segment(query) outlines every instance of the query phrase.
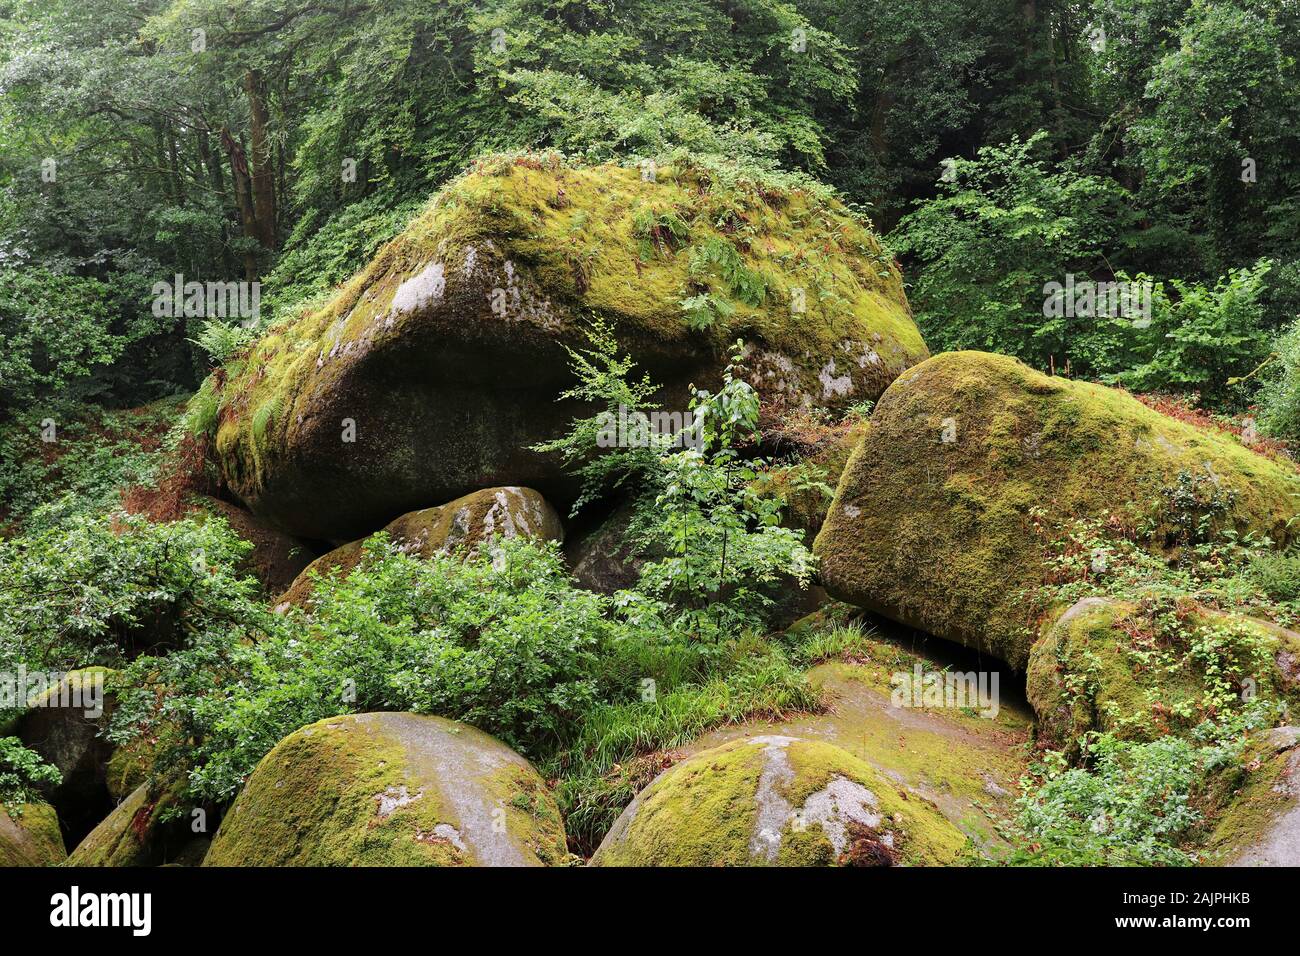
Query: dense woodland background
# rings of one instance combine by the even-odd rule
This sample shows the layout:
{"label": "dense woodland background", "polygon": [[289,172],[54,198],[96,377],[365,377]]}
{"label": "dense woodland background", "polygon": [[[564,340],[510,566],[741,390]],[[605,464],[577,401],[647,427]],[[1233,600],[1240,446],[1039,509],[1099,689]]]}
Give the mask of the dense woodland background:
{"label": "dense woodland background", "polygon": [[[587,159],[663,157],[678,151],[736,159],[755,170],[805,174],[833,185],[870,216],[902,259],[913,306],[932,351],[968,346],[1013,354],[1038,367],[1109,377],[1141,389],[1197,393],[1211,405],[1241,410],[1272,382],[1263,418],[1282,435],[1299,428],[1290,378],[1296,347],[1286,334],[1300,307],[1300,97],[1296,97],[1300,10],[1287,1],[1159,0],[842,3],[762,0],[407,2],[58,2],[0,4],[0,401],[7,417],[60,397],[126,406],[197,386],[208,358],[190,342],[201,330],[150,314],[150,287],[160,279],[261,279],[263,325],[327,291],[397,231],[431,192],[483,151],[549,147]],[[1044,319],[1042,286],[1066,277],[1150,276],[1158,285],[1154,323],[1144,331],[1122,321]],[[1273,354],[1278,356],[1244,385],[1232,384]]]}
{"label": "dense woodland background", "polygon": [[[131,794],[178,813],[227,810],[265,754],[303,726],[354,711],[410,712],[473,722],[539,767],[566,863],[590,856],[630,801],[686,744],[723,725],[827,712],[812,669],[845,663],[881,680],[921,665],[925,633],[879,637],[859,609],[827,604],[802,632],[780,602],[811,594],[817,558],[811,549],[850,450],[866,434],[871,402],[766,427],[757,393],[730,367],[695,402],[708,424],[701,449],[592,453],[593,418],[533,450],[560,454],[596,500],[616,478],[622,499],[602,503],[642,562],[617,589],[581,588],[558,541],[511,540],[496,551],[412,557],[380,533],[354,545],[363,572],[319,578],[311,603],[289,609],[276,595],[339,540],[290,541],[297,566],[276,588],[250,578],[249,555],[272,537],[211,480],[217,386],[265,329],[321,303],[477,157],[546,170],[540,150],[574,163],[666,161],[715,173],[720,195],[741,181],[749,197],[834,194],[875,228],[900,264],[916,321],[932,355],[964,348],[1010,355],[1043,372],[1124,387],[1156,412],[1112,390],[1042,378],[994,355],[930,360],[930,369],[970,367],[1013,390],[1095,395],[1077,460],[1090,511],[1045,517],[1031,474],[1004,513],[1024,517],[1041,580],[1019,608],[1030,617],[1100,597],[1141,611],[1119,620],[1137,649],[1099,678],[1086,645],[1069,692],[1147,681],[1124,722],[1052,729],[1028,715],[999,738],[1004,786],[987,790],[988,751],[937,744],[916,760],[969,785],[972,809],[993,797],[1004,863],[1188,864],[1250,841],[1223,825],[1230,808],[1268,802],[1283,748],[1260,735],[1287,729],[1300,678],[1274,675],[1279,631],[1300,626],[1300,557],[1292,547],[1294,443],[1300,436],[1300,5],[1292,0],[149,0],[0,0],[0,671],[112,667],[117,709],[95,738],[145,766],[122,791],[46,807],[59,763],[13,728],[26,708],[0,706],[0,805],[45,807],[58,861]],[[1158,488],[1107,483],[1134,460],[1150,478],[1145,439],[1103,456],[1105,440],[1164,417],[1197,425],[1188,442],[1252,492],[1225,491],[1205,458]],[[598,321],[587,353],[573,353],[574,396],[608,408],[640,407],[654,394]],[[154,286],[183,280],[261,283],[257,321],[156,315]],[[1045,288],[1069,280],[1151,282],[1151,318],[1047,314]],[[171,860],[175,848],[141,835],[133,862]],[[945,853],[906,861],[969,862],[956,829]],[[1113,519],[1110,508],[1153,509],[1149,522]]]}

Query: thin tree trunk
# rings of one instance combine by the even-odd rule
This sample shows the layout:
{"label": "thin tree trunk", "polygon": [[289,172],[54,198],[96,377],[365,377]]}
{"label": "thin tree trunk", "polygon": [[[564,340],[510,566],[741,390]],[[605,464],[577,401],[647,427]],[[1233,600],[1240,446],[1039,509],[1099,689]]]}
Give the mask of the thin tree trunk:
{"label": "thin tree trunk", "polygon": [[251,186],[258,240],[269,250],[276,249],[276,210],[274,180],[275,176],[274,163],[268,132],[269,119],[260,71],[254,69],[247,72],[244,83],[249,102],[251,123]]}
{"label": "thin tree trunk", "polygon": [[[223,126],[221,133],[222,144],[230,159],[233,186],[244,235],[250,238],[258,238],[257,218],[252,197],[249,171],[245,151],[242,145],[232,136],[228,127]],[[247,251],[244,255],[246,281],[255,281],[258,276],[257,259],[252,251]]]}

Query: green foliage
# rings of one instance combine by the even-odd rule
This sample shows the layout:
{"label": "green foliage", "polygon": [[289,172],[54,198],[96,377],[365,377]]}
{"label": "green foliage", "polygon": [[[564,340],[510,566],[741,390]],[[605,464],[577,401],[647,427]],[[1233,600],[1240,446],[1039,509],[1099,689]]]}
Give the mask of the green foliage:
{"label": "green foliage", "polygon": [[[0,424],[0,515],[12,530],[38,531],[78,514],[101,514],[118,506],[123,487],[149,482],[158,464],[161,439],[177,418],[179,408],[176,400],[164,400],[140,409],[108,412],[91,405],[64,405],[48,412],[20,415],[11,422]],[[53,442],[43,440],[53,422]]]}
{"label": "green foliage", "polygon": [[22,406],[29,407],[39,399],[52,394],[88,394],[94,387],[91,378],[95,372],[121,356],[127,339],[111,330],[115,320],[113,297],[108,287],[98,280],[58,274],[42,267],[7,268],[0,266],[0,413]]}
{"label": "green foliage", "polygon": [[1114,182],[1068,169],[1054,169],[1040,156],[1047,134],[1039,133],[1024,141],[1013,139],[1005,145],[980,147],[975,160],[951,159],[951,173],[938,182],[938,195],[905,217],[888,239],[895,251],[916,261],[918,271],[911,296],[922,331],[932,351],[976,349],[1013,355],[1034,367],[1063,366],[1068,356],[1083,370],[1114,367],[1097,340],[1116,319],[1099,323],[1091,316],[1065,317],[1049,322],[1043,312],[1047,284],[1065,282],[1068,274],[1086,278],[1105,269],[1104,254],[1132,219]]}
{"label": "green foliage", "polygon": [[1016,829],[1020,842],[1027,847],[1008,861],[1015,864],[1091,866],[1144,865],[1190,865],[1193,859],[1176,844],[1201,817],[1191,804],[1191,790],[1199,782],[1204,755],[1189,741],[1173,737],[1142,744],[1121,741],[1108,734],[1093,738],[1090,753],[1095,762],[1091,769],[1071,767],[1055,752],[1049,751],[1032,771],[1043,782],[1024,781],[1027,792],[1018,799]]}
{"label": "green foliage", "polygon": [[[1175,294],[1171,297],[1164,283],[1153,283],[1151,325],[1139,331],[1128,350],[1137,358],[1139,364],[1110,376],[1110,380],[1135,390],[1174,392],[1198,391],[1206,403],[1223,404],[1229,397],[1242,394],[1234,382],[1250,373],[1268,354],[1271,337],[1266,327],[1261,295],[1272,263],[1264,261],[1249,269],[1231,270],[1212,287],[1175,279],[1168,282]],[[1151,281],[1139,275],[1134,281]]]}
{"label": "green foliage", "polygon": [[[601,449],[599,439],[612,414],[639,413],[655,389],[647,380],[628,382],[633,365],[628,358],[618,358],[618,345],[605,327],[596,325],[589,335],[592,349],[571,353],[573,371],[580,384],[564,394],[604,406],[598,415],[574,421],[567,436],[536,447],[540,451],[560,452],[585,483],[580,506],[634,476],[638,490],[630,537],[637,551],[650,557],[642,566],[636,592],[621,597],[630,612],[646,619],[662,618],[670,630],[712,640],[760,626],[778,588],[805,585],[812,575],[813,557],[803,542],[803,534],[780,526],[783,498],[760,495],[754,486],[764,462],[743,457],[738,447],[757,433],[759,404],[756,392],[736,374],[736,364],[727,366],[720,391],[696,390],[690,404],[693,423],[673,434],[649,434],[642,447]],[[737,343],[733,363],[739,363],[742,344]]]}
{"label": "green foliage", "polygon": [[30,669],[72,669],[94,664],[115,666],[142,649],[180,648],[196,634],[222,634],[238,640],[265,625],[270,612],[254,600],[256,581],[240,578],[233,569],[251,547],[233,535],[221,520],[179,521],[160,526],[129,516],[93,517],[77,514],[58,527],[0,544],[0,670],[14,671],[20,664]]}
{"label": "green foliage", "polygon": [[224,364],[256,339],[258,333],[242,325],[215,320],[206,322],[196,338],[190,341],[205,352],[214,366]]}
{"label": "green foliage", "polygon": [[[820,696],[801,673],[778,651],[745,654],[738,647],[733,655],[714,664],[712,677],[701,682],[676,683],[651,677],[641,677],[642,699],[605,705],[593,711],[583,723],[582,732],[571,748],[554,762],[562,773],[556,795],[565,816],[566,830],[574,847],[590,854],[631,799],[662,768],[650,755],[688,743],[713,727],[753,719],[780,719],[793,712],[817,710],[821,705]],[[690,651],[683,647],[673,653],[685,656]]]}
{"label": "green foliage", "polygon": [[1300,319],[1297,319],[1279,334],[1273,345],[1272,362],[1266,369],[1264,381],[1259,393],[1260,424],[1264,430],[1273,435],[1292,440],[1300,439]]}
{"label": "green foliage", "polygon": [[[467,720],[532,755],[548,753],[573,735],[576,722],[599,701],[601,661],[622,631],[602,598],[572,586],[555,548],[510,539],[494,543],[477,556],[439,555],[427,561],[403,553],[375,538],[354,574],[317,580],[312,611],[261,619],[262,637],[250,645],[239,631],[223,628],[195,633],[187,646],[162,657],[141,657],[129,667],[116,726],[120,736],[148,733],[174,741],[171,760],[192,765],[191,783],[198,795],[228,800],[264,753],[298,727],[336,714],[380,710],[411,711]],[[222,680],[222,674],[242,675],[237,682]],[[156,694],[168,690],[160,706]]]}
{"label": "green foliage", "polygon": [[62,782],[62,775],[57,768],[45,762],[38,753],[25,747],[17,737],[0,737],[0,803],[13,815],[22,805],[38,798],[40,786],[56,787]]}
{"label": "green foliage", "polygon": [[711,274],[720,276],[729,292],[742,303],[755,307],[762,305],[767,293],[767,282],[762,275],[747,266],[734,245],[725,239],[718,237],[712,237],[689,249],[689,272],[697,281]]}

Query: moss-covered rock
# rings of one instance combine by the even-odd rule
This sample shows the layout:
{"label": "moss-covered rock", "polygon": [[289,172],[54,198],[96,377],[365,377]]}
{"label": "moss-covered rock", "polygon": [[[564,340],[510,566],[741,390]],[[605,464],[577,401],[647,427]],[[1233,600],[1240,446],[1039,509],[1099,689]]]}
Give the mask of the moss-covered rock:
{"label": "moss-covered rock", "polygon": [[68,857],[68,866],[122,867],[162,865],[178,857],[194,836],[187,806],[182,802],[183,780],[169,785],[140,785],[85,837]]}
{"label": "moss-covered rock", "polygon": [[766,735],[737,740],[696,755],[664,772],[639,794],[613,827],[590,862],[595,866],[844,865],[945,864],[962,852],[966,839],[934,806],[905,792],[862,760],[831,744],[786,736]]}
{"label": "moss-covered rock", "polygon": [[[71,833],[76,836],[95,824],[112,805],[107,785],[107,767],[116,747],[103,736],[108,727],[115,700],[113,690],[114,670],[101,667],[91,667],[67,673],[21,716],[15,726],[16,734],[26,746],[60,771],[63,780],[45,794]],[[97,680],[103,691],[102,699],[96,701],[92,683]]]}
{"label": "moss-covered rock", "polygon": [[444,866],[471,865],[507,866],[555,864],[568,860],[560,814],[542,779],[527,761],[493,738],[468,725],[435,717],[392,712],[333,717],[302,728],[282,741],[261,761],[221,824],[203,864],[207,866],[298,865]]}
{"label": "moss-covered rock", "polygon": [[823,583],[832,595],[932,633],[980,648],[1022,670],[1037,632],[1033,602],[1025,599],[1050,576],[1048,537],[1072,519],[1108,520],[1138,531],[1153,551],[1177,548],[1180,515],[1169,513],[1181,481],[1212,495],[1219,513],[1207,516],[1221,527],[1267,535],[1281,543],[1293,536],[1286,523],[1295,514],[1296,471],[1251,451],[1227,434],[1199,429],[1154,411],[1118,389],[1043,375],[1010,358],[975,351],[939,354],[905,373],[880,398],[866,433],[848,463],[816,546]]}
{"label": "moss-covered rock", "polygon": [[1203,858],[1208,862],[1237,866],[1300,866],[1300,727],[1284,726],[1256,733],[1235,765],[1219,774],[1210,801],[1217,805],[1204,846]]}
{"label": "moss-covered rock", "polygon": [[266,595],[276,595],[288,588],[311,562],[315,555],[305,544],[260,520],[249,512],[230,503],[209,497],[200,497],[199,504],[206,511],[223,517],[233,532],[254,546],[238,569],[255,577],[261,584]]}
{"label": "moss-covered rock", "polygon": [[47,866],[60,864],[67,856],[57,816],[53,807],[44,803],[27,803],[12,809],[0,803],[0,868]]}
{"label": "moss-covered rock", "polygon": [[1132,602],[1093,597],[1077,602],[1054,621],[1030,652],[1026,692],[1037,714],[1039,737],[1057,746],[1068,746],[1089,730],[1109,731],[1124,739],[1148,739],[1189,728],[1220,711],[1229,697],[1254,696],[1290,702],[1300,699],[1300,680],[1289,663],[1300,655],[1300,635],[1265,621],[1202,607],[1189,599],[1176,602]]}
{"label": "moss-covered rock", "polygon": [[[805,192],[715,181],[704,171],[664,164],[650,180],[637,167],[568,165],[556,159],[498,157],[483,161],[452,183],[324,307],[275,328],[213,381],[220,398],[215,446],[223,476],[250,509],[309,539],[349,540],[410,509],[493,484],[524,483],[561,502],[574,492],[557,459],[528,449],[562,432],[578,408],[555,398],[571,381],[565,347],[585,347],[584,329],[594,315],[609,324],[621,345],[663,389],[664,408],[685,411],[689,385],[714,386],[737,337],[748,343],[745,372],[769,401],[833,408],[875,397],[898,373],[928,355],[906,302],[900,274],[870,230],[840,205]],[[691,300],[696,322],[688,323],[684,301]]]}
{"label": "moss-covered rock", "polygon": [[[540,494],[530,489],[511,486],[481,490],[446,504],[409,513],[393,520],[384,529],[391,541],[407,553],[424,557],[461,550],[468,554],[494,536],[563,541],[564,531],[559,516]],[[313,591],[313,575],[348,574],[361,560],[364,554],[365,538],[334,549],[309,564],[274,603],[305,606]]]}

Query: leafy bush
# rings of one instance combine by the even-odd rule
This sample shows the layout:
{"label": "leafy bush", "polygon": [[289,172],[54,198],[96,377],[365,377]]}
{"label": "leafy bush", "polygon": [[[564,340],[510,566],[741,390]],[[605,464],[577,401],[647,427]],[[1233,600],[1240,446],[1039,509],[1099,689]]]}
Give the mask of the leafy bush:
{"label": "leafy bush", "polygon": [[1013,355],[1035,367],[1064,366],[1067,358],[1082,372],[1114,369],[1111,340],[1127,322],[1078,316],[1047,320],[1043,313],[1045,285],[1064,281],[1068,273],[1086,278],[1107,269],[1103,253],[1131,220],[1124,207],[1123,192],[1114,182],[1062,168],[1052,169],[1040,155],[1047,136],[1041,132],[1024,141],[1015,138],[1003,145],[982,147],[974,160],[954,159],[938,187],[938,195],[919,204],[888,237],[891,247],[913,265],[910,298],[930,350],[978,349]]}
{"label": "leafy bush", "polygon": [[1140,391],[1199,391],[1204,402],[1221,405],[1235,396],[1239,401],[1244,397],[1242,389],[1235,387],[1238,380],[1248,375],[1268,354],[1270,342],[1261,298],[1271,263],[1265,260],[1248,269],[1231,270],[1211,287],[1200,283],[1169,280],[1175,295],[1170,295],[1164,282],[1153,283],[1151,326],[1134,333],[1133,352],[1141,358],[1140,364],[1109,377],[1112,381]]}
{"label": "leafy bush", "polygon": [[1143,744],[1121,741],[1109,735],[1098,735],[1092,743],[1093,768],[1070,767],[1053,751],[1032,769],[1043,780],[1039,787],[1026,782],[1027,792],[1018,799],[1016,829],[1024,848],[1010,862],[1055,865],[1189,865],[1194,861],[1177,843],[1201,817],[1191,804],[1191,791],[1201,779],[1203,756],[1195,744],[1174,736]]}
{"label": "leafy bush", "polygon": [[84,392],[92,372],[116,360],[128,340],[110,331],[115,319],[115,305],[110,289],[98,280],[54,273],[44,268],[29,266],[18,269],[0,268],[0,412],[18,405],[29,405],[59,393],[66,394],[76,387]]}
{"label": "leafy bush", "polygon": [[255,601],[256,582],[239,577],[233,569],[251,546],[239,539],[218,519],[155,525],[133,516],[95,517],[76,515],[61,526],[0,544],[0,670],[14,670],[20,663],[30,669],[71,669],[93,664],[115,665],[146,648],[179,648],[199,634],[227,633],[244,637],[274,615]]}
{"label": "leafy bush", "polygon": [[42,785],[57,786],[62,782],[62,775],[56,767],[48,764],[35,752],[25,747],[17,737],[0,737],[0,803],[12,812],[25,803],[31,802],[38,797],[38,787]]}
{"label": "leafy bush", "polygon": [[575,734],[577,721],[601,699],[601,664],[622,631],[604,598],[571,585],[556,547],[517,540],[495,542],[475,556],[439,555],[427,561],[401,553],[382,538],[369,542],[362,564],[347,577],[324,577],[317,581],[312,610],[263,619],[260,640],[250,644],[237,628],[218,628],[193,634],[188,645],[163,657],[143,657],[131,665],[114,727],[121,739],[144,733],[174,742],[167,763],[190,763],[195,791],[216,800],[230,799],[263,754],[298,727],[336,714],[377,710],[411,711],[467,720],[531,756],[550,752]]}
{"label": "leafy bush", "polygon": [[803,532],[780,526],[784,499],[758,493],[755,485],[764,461],[742,456],[738,446],[756,436],[760,401],[755,391],[735,374],[742,344],[725,370],[720,391],[696,390],[689,406],[695,420],[675,434],[648,435],[643,448],[601,449],[599,437],[609,416],[640,414],[656,389],[647,379],[630,383],[632,362],[617,355],[617,344],[607,328],[598,324],[589,331],[590,350],[569,352],[579,385],[563,394],[604,407],[597,415],[574,421],[567,436],[537,446],[536,451],[559,452],[585,484],[577,508],[635,477],[638,492],[628,538],[638,552],[646,556],[635,592],[621,597],[629,613],[662,618],[666,630],[714,641],[747,630],[761,630],[777,589],[807,585],[815,559],[803,542]]}

